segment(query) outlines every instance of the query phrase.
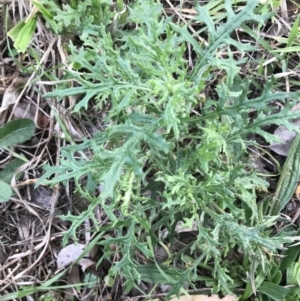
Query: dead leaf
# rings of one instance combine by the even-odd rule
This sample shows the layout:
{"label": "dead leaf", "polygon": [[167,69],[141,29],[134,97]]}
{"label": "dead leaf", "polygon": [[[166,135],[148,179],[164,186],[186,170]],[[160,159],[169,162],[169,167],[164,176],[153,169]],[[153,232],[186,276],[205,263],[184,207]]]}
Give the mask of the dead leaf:
{"label": "dead leaf", "polygon": [[300,202],[300,184],[299,184],[296,189],[295,192],[295,193],[297,200],[299,200]]}
{"label": "dead leaf", "polygon": [[[270,145],[270,149],[276,153],[283,156],[288,156],[289,151],[294,140],[296,135],[296,132],[287,130],[284,126],[280,126],[275,130],[274,134],[283,141],[281,142],[283,143],[273,143]],[[300,129],[300,120],[291,123],[299,127]]]}
{"label": "dead leaf", "polygon": [[30,102],[26,101],[20,101],[14,110],[14,116],[17,118],[27,118],[33,120],[34,120],[36,112],[36,107],[33,106]]}
{"label": "dead leaf", "polygon": [[83,244],[71,244],[67,246],[60,251],[57,257],[57,265],[58,269],[59,269],[68,265],[75,261],[82,253],[84,250],[86,246]]}
{"label": "dead leaf", "polygon": [[53,194],[52,190],[44,186],[40,185],[40,186],[33,190],[32,195],[32,202],[44,209],[47,210],[51,209],[52,195]]}
{"label": "dead leaf", "polygon": [[[289,151],[294,140],[296,136],[296,132],[292,131],[289,131],[286,127],[282,126],[279,126],[274,132],[274,134],[283,142],[281,143],[273,143],[270,145],[270,149],[276,153],[283,156],[288,156]],[[295,119],[291,121],[289,122],[300,129],[300,119]],[[300,103],[297,103],[292,109],[291,111],[295,112],[300,110]]]}
{"label": "dead leaf", "polygon": [[[81,283],[80,282],[80,276],[79,267],[76,263],[71,269],[68,278],[67,283],[72,285],[73,284]],[[78,294],[75,287],[74,288],[70,287],[71,288],[66,288],[65,293],[65,300],[74,300],[74,296],[79,299],[78,296]]]}
{"label": "dead leaf", "polygon": [[85,272],[86,269],[91,266],[95,265],[95,262],[92,260],[88,258],[82,258],[78,261],[78,265],[80,265],[83,272]]}
{"label": "dead leaf", "polygon": [[177,10],[179,12],[190,14],[192,14],[197,15],[198,13],[194,8],[188,9],[190,8],[185,8],[177,9],[179,8],[175,8],[172,10]]}
{"label": "dead leaf", "polygon": [[27,118],[33,120],[37,126],[37,127],[44,128],[47,124],[49,120],[49,117],[48,117],[42,113],[42,112],[35,103],[30,101],[24,100],[20,101],[19,101],[17,105],[14,109],[13,113],[16,118]]}
{"label": "dead leaf", "polygon": [[175,227],[175,231],[178,233],[194,231],[197,231],[198,230],[198,226],[197,221],[193,221],[191,225],[191,227],[189,227],[185,224],[184,223],[183,221],[179,221],[179,223],[178,221]]}
{"label": "dead leaf", "polygon": [[30,230],[35,229],[39,229],[41,225],[41,222],[37,219],[39,218],[32,216],[19,214],[19,223],[17,224],[16,225],[18,229],[20,239],[23,240],[25,240],[29,238],[30,236]]}
{"label": "dead leaf", "polygon": [[2,103],[0,109],[0,113],[1,113],[9,108],[10,105],[14,104],[20,95],[21,91],[22,91],[22,87],[26,84],[27,80],[28,79],[17,77],[19,78],[15,78],[11,85],[5,90],[2,100]]}
{"label": "dead leaf", "polygon": [[[175,231],[178,233],[182,233],[186,232],[187,233],[191,233],[197,231],[198,231],[198,226],[197,221],[192,221],[192,223],[190,225],[182,221],[178,221],[175,227]],[[163,229],[165,230],[162,230],[162,237],[166,237],[169,233],[167,229]]]}
{"label": "dead leaf", "polygon": [[188,295],[190,296],[185,295],[181,296],[178,298],[177,297],[170,300],[171,301],[236,301],[238,298],[234,295],[228,295],[223,298],[221,298],[216,294],[210,296],[204,295]]}
{"label": "dead leaf", "polygon": [[167,293],[167,292],[171,291],[172,287],[171,285],[163,284],[159,284],[160,291],[163,293]]}
{"label": "dead leaf", "polygon": [[76,141],[82,141],[84,136],[79,129],[79,127],[74,125],[76,124],[74,123],[69,119],[66,119],[67,124],[67,128],[69,129],[70,136],[71,135],[75,142]]}

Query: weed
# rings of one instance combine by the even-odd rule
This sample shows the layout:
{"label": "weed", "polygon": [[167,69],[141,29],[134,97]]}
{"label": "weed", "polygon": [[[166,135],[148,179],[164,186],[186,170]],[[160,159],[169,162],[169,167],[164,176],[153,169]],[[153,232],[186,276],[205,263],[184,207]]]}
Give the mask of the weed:
{"label": "weed", "polygon": [[[270,270],[277,265],[275,260],[285,244],[294,240],[284,232],[271,236],[271,230],[278,217],[263,214],[257,202],[257,191],[267,191],[268,183],[257,175],[247,153],[247,146],[256,143],[247,139],[249,134],[261,135],[267,142],[277,139],[263,128],[267,125],[274,124],[294,129],[288,120],[299,115],[290,111],[300,93],[276,91],[276,80],[270,79],[259,91],[252,91],[252,78],[243,78],[240,74],[240,64],[247,61],[244,56],[238,61],[234,55],[234,49],[239,49],[244,54],[255,48],[231,38],[233,31],[246,23],[257,22],[262,24],[271,16],[254,13],[258,1],[251,1],[236,14],[233,10],[231,1],[225,0],[226,19],[223,24],[216,25],[207,7],[196,4],[197,15],[195,21],[206,26],[208,45],[200,44],[185,26],[178,25],[170,18],[161,18],[162,6],[152,1],[137,0],[133,6],[120,6],[115,15],[111,11],[107,0],[98,7],[101,15],[83,15],[97,4],[92,0],[67,6],[52,18],[57,21],[57,31],[70,30],[80,36],[83,45],[79,48],[70,41],[69,48],[71,69],[65,70],[66,78],[78,83],[74,88],[62,83],[45,97],[62,99],[68,96],[81,95],[72,113],[110,106],[107,116],[102,120],[103,130],[79,144],[72,143],[61,150],[60,166],[45,165],[45,172],[39,183],[55,185],[75,181],[77,192],[90,202],[89,208],[78,216],[69,214],[60,218],[71,223],[64,235],[64,246],[71,239],[78,241],[77,230],[88,217],[92,220],[103,250],[103,259],[111,260],[111,245],[115,246],[119,258],[112,263],[109,274],[113,278],[122,275],[127,293],[142,281],[171,284],[172,290],[169,295],[181,292],[186,281],[192,288],[201,278],[213,292],[230,293],[241,287],[246,288],[241,300],[245,300],[258,290],[275,301],[286,296],[289,290],[267,280]],[[183,248],[177,248],[175,242],[180,234],[175,230],[179,222],[190,229],[196,223],[197,235]],[[100,206],[108,218],[107,224],[101,227],[93,213],[96,206]],[[185,58],[186,44],[191,44],[195,67],[190,72]],[[215,89],[215,96],[204,94],[207,84],[217,77],[217,70],[221,76]],[[169,254],[166,261],[159,263],[156,258],[156,249],[164,245]],[[276,100],[283,108],[276,112],[271,104]],[[43,0],[44,5],[51,11],[50,2]],[[250,114],[254,109],[257,117],[250,119]],[[276,288],[280,294],[271,293]]]}

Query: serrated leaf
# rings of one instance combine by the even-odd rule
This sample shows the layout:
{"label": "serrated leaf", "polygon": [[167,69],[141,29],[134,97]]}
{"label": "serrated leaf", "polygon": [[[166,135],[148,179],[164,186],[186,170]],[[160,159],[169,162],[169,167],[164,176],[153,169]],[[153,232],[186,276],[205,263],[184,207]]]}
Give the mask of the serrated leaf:
{"label": "serrated leaf", "polygon": [[223,227],[223,229],[228,229],[229,231],[234,233],[236,238],[240,239],[240,243],[244,248],[245,250],[250,251],[253,244],[257,243],[271,250],[283,249],[283,243],[289,241],[289,239],[285,240],[285,238],[281,237],[272,238],[262,236],[259,232],[269,227],[275,223],[277,217],[274,217],[268,220],[267,220],[252,228],[243,226],[238,224],[233,221],[227,220],[229,221],[222,220],[220,223],[220,227]]}
{"label": "serrated leaf", "polygon": [[[104,121],[103,131],[79,145],[71,145],[62,149],[60,166],[45,167],[46,172],[41,179],[50,178],[47,182],[53,184],[61,181],[65,184],[73,178],[81,195],[91,202],[89,209],[78,216],[67,215],[61,218],[71,223],[64,236],[64,245],[71,237],[75,239],[79,228],[86,218],[93,218],[93,207],[100,204],[107,217],[109,230],[115,230],[115,238],[102,240],[101,244],[108,247],[115,243],[123,258],[112,263],[111,274],[121,273],[127,281],[125,288],[129,290],[140,277],[131,256],[139,249],[152,261],[154,251],[149,252],[141,247],[145,242],[147,233],[153,236],[153,242],[172,242],[172,232],[166,238],[156,234],[165,227],[170,231],[178,217],[187,223],[197,222],[199,234],[187,248],[196,259],[192,267],[183,271],[178,277],[169,273],[169,267],[153,265],[156,271],[147,270],[144,279],[169,282],[174,284],[172,293],[179,293],[184,283],[196,278],[199,270],[205,268],[213,279],[206,285],[216,290],[229,291],[239,285],[241,272],[245,278],[248,267],[247,259],[250,255],[254,266],[260,265],[266,269],[271,259],[266,254],[275,252],[291,239],[283,237],[270,237],[269,233],[277,218],[265,218],[257,214],[256,197],[257,187],[266,185],[256,180],[245,163],[247,156],[245,146],[248,133],[258,133],[272,140],[272,136],[260,127],[272,123],[286,123],[291,116],[285,108],[274,115],[274,105],[268,105],[275,100],[288,107],[291,98],[297,98],[299,94],[276,92],[275,81],[267,82],[260,97],[251,98],[249,88],[253,82],[251,78],[240,80],[238,63],[228,50],[228,59],[217,59],[214,53],[233,47],[245,52],[251,48],[232,39],[230,34],[245,21],[262,21],[266,18],[253,13],[258,1],[251,1],[235,15],[231,1],[225,0],[226,23],[219,25],[210,16],[208,7],[198,7],[199,15],[196,20],[207,26],[209,37],[208,46],[200,44],[186,29],[171,24],[171,19],[160,17],[161,7],[152,1],[136,0],[137,8],[129,7],[131,20],[138,23],[136,29],[120,32],[120,38],[114,40],[105,32],[105,28],[100,28],[97,38],[85,36],[81,50],[70,44],[69,64],[78,66],[76,71],[66,71],[67,78],[75,80],[79,86],[65,89],[64,83],[59,89],[48,95],[63,97],[81,94],[75,111],[88,108],[90,99],[101,108],[109,102],[108,116]],[[228,73],[224,84],[219,87],[218,100],[204,100],[201,110],[195,109],[200,103],[198,96],[202,93],[206,82],[214,77],[216,69],[223,69]],[[188,64],[183,59],[186,46],[185,41],[189,42],[198,58],[193,79],[189,77]],[[234,247],[245,259],[245,263],[237,269],[226,259]],[[96,195],[93,186],[90,194],[83,179],[91,180],[96,186],[101,186]],[[249,119],[249,111],[258,111],[258,118]],[[71,20],[77,12],[67,8],[70,19],[59,22]],[[242,175],[238,170],[245,170],[245,179],[235,180]],[[72,24],[80,27],[80,17]],[[223,16],[224,1],[217,1],[221,6]]]}
{"label": "serrated leaf", "polygon": [[187,30],[187,27],[182,28],[174,24],[170,24],[174,30],[182,35],[186,42],[191,43],[196,53],[198,54],[199,58],[191,74],[190,79],[195,82],[199,82],[205,70],[203,68],[207,65],[209,60],[214,61],[214,55],[219,46],[223,44],[228,45],[233,45],[242,51],[247,51],[251,50],[251,46],[238,42],[229,36],[235,29],[240,27],[244,22],[251,21],[262,22],[270,16],[270,14],[264,15],[265,16],[258,15],[253,12],[258,3],[258,0],[247,1],[247,3],[241,11],[237,14],[235,14],[232,8],[231,0],[225,0],[225,7],[227,14],[227,20],[225,24],[219,25],[216,30],[215,24],[208,12],[207,6],[200,6],[197,1],[195,8],[198,13],[195,19],[200,22],[203,22],[207,25],[209,37],[209,45],[203,49]]}
{"label": "serrated leaf", "polygon": [[[279,91],[273,92],[274,79],[268,81],[265,85],[261,95],[255,98],[248,98],[250,80],[248,79],[242,81],[239,77],[235,77],[232,88],[234,93],[237,85],[240,92],[230,97],[231,101],[232,102],[228,103],[228,93],[230,93],[229,87],[228,87],[223,83],[217,87],[217,92],[219,97],[218,101],[210,100],[206,102],[205,109],[205,119],[215,118],[216,115],[226,115],[231,117],[235,128],[232,128],[226,139],[227,142],[239,136],[244,139],[249,133],[255,133],[263,136],[269,144],[273,141],[280,142],[280,139],[276,136],[269,133],[262,129],[263,126],[271,124],[282,125],[291,131],[300,132],[299,128],[290,122],[288,121],[300,117],[299,111],[295,112],[291,111],[291,109],[295,104],[300,96],[300,92],[285,92]],[[274,113],[272,107],[268,104],[276,100],[284,104],[279,112]],[[251,109],[255,109],[258,111],[258,115],[253,122],[249,123],[248,113]],[[215,111],[211,111],[212,106],[216,107]],[[289,101],[289,99],[294,99],[294,101]]]}
{"label": "serrated leaf", "polygon": [[123,144],[123,146],[114,150],[110,152],[106,151],[99,155],[103,160],[110,160],[114,158],[113,162],[106,173],[105,171],[100,180],[104,183],[104,189],[101,194],[101,198],[104,200],[108,198],[113,198],[115,185],[119,182],[121,174],[126,164],[132,167],[137,177],[142,177],[143,173],[141,163],[137,159],[136,154],[137,156],[138,151],[135,146],[139,142],[135,138],[131,138]]}
{"label": "serrated leaf", "polygon": [[7,124],[0,128],[0,148],[3,148],[8,147],[22,143],[28,140],[34,135],[35,131],[35,124],[32,120],[28,119],[17,119],[7,123]]}
{"label": "serrated leaf", "polygon": [[0,203],[7,202],[10,198],[12,195],[12,190],[10,186],[6,183],[0,180],[0,192],[1,190],[0,197]]}

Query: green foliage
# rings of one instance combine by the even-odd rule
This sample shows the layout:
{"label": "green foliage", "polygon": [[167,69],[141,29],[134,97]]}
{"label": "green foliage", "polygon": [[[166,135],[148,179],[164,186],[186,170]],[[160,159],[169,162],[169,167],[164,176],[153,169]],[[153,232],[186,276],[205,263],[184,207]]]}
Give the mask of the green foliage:
{"label": "green foliage", "polygon": [[37,24],[37,20],[36,16],[31,16],[27,21],[27,17],[22,20],[16,25],[6,34],[13,39],[15,48],[18,52],[22,52],[24,53],[28,47],[29,44],[35,31]]}
{"label": "green foliage", "polygon": [[[24,162],[24,161],[18,158],[16,158],[12,160],[7,164],[6,164],[4,169],[0,171],[0,180],[1,180],[7,183],[10,183],[12,178],[14,175],[16,171]],[[22,175],[21,173],[17,175],[17,179]]]}
{"label": "green foliage", "polygon": [[0,203],[2,203],[8,201],[12,195],[12,190],[10,186],[11,185],[9,185],[3,181],[0,180],[0,192],[1,190],[0,199]]}
{"label": "green foliage", "polygon": [[67,29],[70,33],[79,35],[83,32],[93,34],[95,34],[97,30],[97,25],[101,24],[105,26],[109,24],[112,17],[112,13],[110,12],[110,8],[111,0],[104,0],[100,1],[94,0],[88,0],[86,1],[79,1],[77,5],[75,3],[72,8],[69,4],[64,5],[60,13],[57,13],[54,18],[58,27],[62,29]]}
{"label": "green foliage", "polygon": [[[28,119],[17,119],[9,122],[0,128],[0,148],[8,148],[15,145],[19,144],[28,140],[34,135],[35,129],[35,124],[32,120]],[[15,171],[21,164],[22,160],[20,159],[16,159],[7,164],[5,169],[0,172],[0,189],[1,193],[0,198],[0,203],[8,201],[12,195],[12,190],[9,184],[13,175],[14,175]]]}
{"label": "green foliage", "polygon": [[[239,286],[246,286],[248,298],[261,285],[264,294],[275,300],[286,295],[289,290],[277,284],[281,274],[276,272],[276,279],[270,284],[264,280],[275,263],[274,256],[292,239],[283,234],[271,237],[270,230],[278,218],[259,214],[256,191],[266,190],[268,184],[256,174],[246,154],[247,135],[257,133],[269,141],[276,139],[262,128],[270,124],[283,125],[293,128],[287,121],[300,115],[290,111],[300,93],[276,92],[274,79],[266,83],[259,96],[253,96],[251,89],[251,79],[243,79],[239,74],[239,64],[230,51],[228,59],[217,58],[215,53],[219,49],[232,45],[244,51],[251,50],[249,46],[233,40],[230,35],[238,26],[247,21],[263,22],[268,16],[263,17],[254,13],[257,1],[250,1],[245,8],[235,15],[229,1],[225,1],[228,21],[216,29],[213,21],[205,7],[196,6],[199,13],[198,20],[206,24],[210,35],[209,46],[199,45],[186,28],[174,24],[171,19],[161,17],[161,6],[151,1],[138,0],[128,11],[127,21],[136,23],[135,30],[121,31],[116,40],[107,29],[108,21],[96,24],[98,30],[93,32],[95,17],[88,17],[91,24],[80,27],[83,45],[79,50],[71,41],[69,46],[70,60],[74,70],[66,70],[66,77],[76,80],[78,86],[70,88],[63,84],[46,96],[60,99],[72,95],[82,95],[73,112],[87,111],[92,100],[98,109],[109,103],[111,108],[106,118],[102,120],[104,130],[99,132],[90,140],[86,139],[80,144],[67,146],[62,149],[60,166],[45,166],[45,173],[38,183],[53,184],[75,180],[77,190],[91,205],[80,216],[66,215],[61,218],[72,223],[65,235],[64,244],[71,238],[77,241],[76,232],[86,218],[93,218],[98,233],[107,234],[104,240],[98,241],[104,250],[103,259],[111,254],[110,245],[115,244],[118,252],[122,254],[120,261],[114,262],[110,272],[112,277],[119,274],[125,278],[127,292],[140,281],[158,281],[172,284],[174,293],[179,293],[185,281],[193,285],[201,276],[205,277],[205,284],[215,292],[229,293]],[[196,221],[198,234],[183,250],[172,250],[173,257],[165,264],[157,264],[155,257],[155,248],[159,245],[172,245],[177,235],[175,228],[178,221],[182,221],[190,229]],[[217,99],[208,98],[202,103],[198,96],[204,91],[205,84],[214,76],[215,67],[225,70],[225,79],[216,87]],[[185,42],[190,43],[198,57],[194,70],[189,75],[184,57]],[[97,204],[101,206],[109,220],[107,227],[98,227],[93,212]],[[72,19],[77,12],[83,18],[81,10],[72,10],[71,6],[66,9],[73,14],[64,20],[65,13],[55,18],[65,26],[82,26]],[[176,264],[186,262],[186,255],[194,259],[187,267],[175,268]],[[138,261],[137,252],[151,263],[145,267]],[[285,108],[277,112],[270,104],[276,100]],[[258,117],[250,121],[249,114],[255,108]],[[88,148],[92,156],[77,156]],[[101,189],[99,197],[95,192],[100,185]],[[86,3],[93,3],[89,0],[81,5],[87,9]],[[168,235],[160,234],[167,229]],[[83,178],[87,184],[82,186]]]}
{"label": "green foliage", "polygon": [[289,151],[288,157],[284,165],[275,193],[270,206],[270,215],[278,215],[281,211],[291,199],[297,187],[299,179],[300,173],[300,134],[297,135]]}
{"label": "green foliage", "polygon": [[[190,76],[190,79],[195,82],[203,81],[203,75],[205,74],[209,67],[219,63],[224,66],[228,66],[233,71],[237,63],[232,61],[230,57],[227,59],[220,59],[214,55],[219,47],[223,45],[229,46],[230,45],[234,46],[241,51],[249,51],[254,49],[250,45],[241,43],[230,37],[230,36],[235,29],[240,27],[240,25],[248,21],[253,21],[262,23],[271,16],[271,14],[259,15],[254,13],[254,10],[258,2],[257,0],[252,1],[248,1],[244,8],[237,14],[234,13],[231,2],[230,0],[226,0],[224,7],[226,11],[227,19],[226,23],[216,27],[214,22],[210,16],[207,8],[199,5],[198,1],[196,1],[196,10],[198,13],[196,20],[200,22],[204,22],[207,27],[209,38],[209,45],[206,47],[201,47],[188,31],[186,27],[180,27],[172,23],[172,28],[181,35],[184,40],[192,45],[199,58]],[[228,77],[234,78],[235,71],[231,76],[229,72]]]}
{"label": "green foliage", "polygon": [[270,297],[272,301],[273,300],[276,301],[280,301],[285,300],[285,298],[288,293],[289,289],[278,285],[273,283],[268,282],[264,282],[260,287],[261,292]]}
{"label": "green foliage", "polygon": [[300,258],[295,262],[287,269],[287,283],[288,285],[292,285],[292,288],[289,293],[287,301],[300,299]]}
{"label": "green foliage", "polygon": [[64,4],[60,7],[55,1],[43,0],[33,2],[38,9],[42,16],[47,22],[48,24],[56,34],[66,33],[79,35],[83,34],[84,39],[88,34],[97,35],[100,26],[109,26],[114,15],[110,8],[112,1],[110,0],[102,0],[70,1],[70,4]]}
{"label": "green foliage", "polygon": [[35,131],[35,124],[32,120],[28,119],[17,119],[12,121],[11,121],[6,124],[0,128],[0,148],[4,148],[11,147],[11,146],[19,144],[28,140],[34,135]]}
{"label": "green foliage", "polygon": [[286,271],[289,266],[294,262],[295,262],[297,258],[300,254],[300,250],[299,246],[291,246],[286,250],[285,250],[283,254],[284,256],[283,260],[281,261],[280,268],[281,271]]}

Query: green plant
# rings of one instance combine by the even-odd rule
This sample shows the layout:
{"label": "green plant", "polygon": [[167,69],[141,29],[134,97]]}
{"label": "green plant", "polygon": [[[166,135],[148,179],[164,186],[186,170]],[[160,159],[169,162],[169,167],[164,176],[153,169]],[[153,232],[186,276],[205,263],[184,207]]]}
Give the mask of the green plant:
{"label": "green plant", "polygon": [[34,15],[29,17],[22,20],[10,30],[7,34],[9,37],[13,39],[15,49],[19,52],[25,52],[31,40],[36,28],[37,24],[37,18],[34,13]]}
{"label": "green plant", "polygon": [[19,144],[28,140],[34,135],[35,129],[35,124],[32,120],[28,119],[17,119],[7,123],[7,124],[0,128],[0,148],[6,149],[9,152],[14,156],[17,157],[8,163],[5,167],[5,169],[0,172],[0,189],[1,193],[0,198],[0,203],[8,201],[12,195],[12,190],[10,184],[10,182],[18,167],[20,167],[24,161],[26,161],[25,157],[20,156],[14,152],[11,148],[13,146]]}
{"label": "green plant", "polygon": [[292,287],[287,297],[287,301],[294,300],[296,300],[300,298],[300,258],[295,262],[287,269],[287,284],[292,286]]}
{"label": "green plant", "polygon": [[[12,28],[8,31],[8,36],[13,39],[15,49],[19,52],[25,52],[27,49],[37,27],[37,16],[41,16],[46,21],[48,26],[57,34],[61,34],[64,30],[65,35],[67,32],[80,35],[83,31],[87,34],[91,33],[95,33],[95,26],[92,24],[99,25],[99,24],[108,25],[111,21],[113,14],[110,10],[110,5],[111,1],[107,0],[97,1],[93,0],[89,0],[82,2],[74,1],[70,1],[70,5],[66,4],[61,7],[54,1],[41,0],[39,1],[30,1],[34,4],[30,15],[26,17],[19,22]],[[120,6],[123,5],[122,1],[118,1]]]}
{"label": "green plant", "polygon": [[[289,289],[267,282],[270,271],[276,264],[274,257],[292,238],[283,232],[276,236],[271,236],[271,228],[278,217],[262,214],[257,205],[257,191],[266,191],[268,183],[258,176],[248,159],[246,146],[255,142],[247,140],[247,135],[254,133],[262,136],[268,143],[277,138],[264,130],[264,126],[272,124],[295,128],[287,121],[300,115],[290,111],[300,93],[277,92],[274,78],[267,82],[257,97],[252,95],[251,79],[244,79],[239,75],[240,63],[234,57],[232,49],[237,48],[245,52],[254,49],[231,38],[232,31],[246,22],[264,22],[270,15],[262,16],[254,13],[258,1],[251,1],[237,14],[232,11],[231,1],[225,1],[227,19],[225,23],[216,27],[206,7],[195,6],[198,12],[197,21],[206,24],[209,37],[208,46],[198,44],[187,28],[174,24],[172,18],[161,18],[161,6],[151,1],[138,0],[133,7],[128,7],[127,24],[137,23],[136,29],[119,31],[117,39],[113,39],[105,24],[92,24],[94,30],[82,28],[81,37],[83,45],[79,50],[71,41],[69,48],[71,55],[69,59],[74,69],[66,71],[66,78],[75,80],[79,85],[68,89],[63,82],[56,90],[46,96],[60,99],[72,95],[82,95],[74,109],[77,113],[88,109],[92,100],[96,103],[94,109],[100,108],[109,103],[111,108],[103,122],[103,131],[77,145],[73,144],[62,148],[60,166],[45,165],[45,172],[39,182],[52,185],[74,180],[77,192],[90,201],[89,208],[79,216],[67,215],[60,218],[72,223],[62,242],[67,245],[69,238],[78,240],[76,232],[86,218],[92,218],[95,228],[104,239],[97,242],[103,249],[103,258],[110,259],[112,245],[116,245],[116,252],[123,254],[119,261],[112,263],[110,276],[122,275],[126,281],[126,291],[130,290],[140,281],[164,282],[173,285],[172,293],[180,294],[186,281],[193,287],[195,282],[202,279],[213,291],[227,293],[246,286],[247,293],[243,297],[243,301],[261,288],[260,293],[278,301],[271,291],[276,288],[283,299]],[[180,220],[189,228],[196,221],[198,236],[183,249],[178,250],[173,246],[177,235],[175,228]],[[222,70],[224,75],[216,88],[217,98],[201,97],[207,83],[216,76],[216,70]],[[196,56],[196,64],[190,75],[184,57],[185,43],[190,43]],[[165,263],[158,263],[155,258],[155,250],[160,245],[168,246],[171,255]],[[107,225],[99,227],[92,210],[99,205],[104,210],[109,221]],[[283,109],[276,111],[272,105],[275,100],[283,105]],[[145,266],[138,260],[137,253],[150,263]],[[250,121],[249,113],[254,109],[258,115]],[[219,54],[226,49],[227,57],[223,59]],[[90,150],[91,157],[85,153],[86,148]],[[188,255],[191,259],[185,268]]]}
{"label": "green plant", "polygon": [[297,186],[300,174],[300,167],[299,163],[300,163],[299,159],[300,149],[300,136],[298,133],[290,149],[288,157],[282,170],[280,179],[277,186],[275,193],[270,205],[270,215],[278,215],[290,200]]}

